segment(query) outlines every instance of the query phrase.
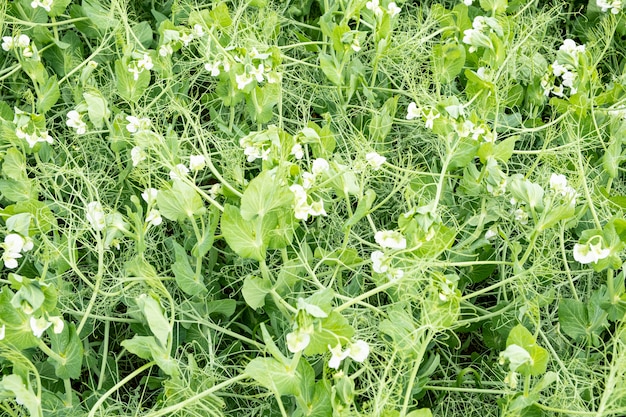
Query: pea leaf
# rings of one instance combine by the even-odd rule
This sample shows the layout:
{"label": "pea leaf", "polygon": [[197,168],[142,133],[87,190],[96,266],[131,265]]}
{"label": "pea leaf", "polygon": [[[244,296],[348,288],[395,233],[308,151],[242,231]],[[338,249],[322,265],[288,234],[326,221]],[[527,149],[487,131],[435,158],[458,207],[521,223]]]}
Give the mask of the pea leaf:
{"label": "pea leaf", "polygon": [[0,382],[0,390],[12,392],[17,403],[24,406],[28,411],[31,416],[39,416],[43,415],[42,412],[39,398],[35,394],[31,388],[26,386],[19,375],[13,374],[5,375]]}
{"label": "pea leaf", "polygon": [[254,309],[255,309],[265,306],[265,296],[271,291],[271,283],[269,280],[250,275],[245,278],[242,289],[242,292],[244,299],[248,305]]}
{"label": "pea leaf", "polygon": [[320,66],[323,72],[330,81],[334,84],[338,86],[342,85],[342,74],[338,67],[336,62],[333,57],[327,54],[321,53],[320,56]]}
{"label": "pea leaf", "polygon": [[150,329],[158,341],[163,347],[167,346],[168,339],[171,333],[171,327],[169,322],[166,318],[158,301],[152,297],[144,294],[135,299],[139,308],[146,320]]}
{"label": "pea leaf", "polygon": [[76,331],[74,323],[69,324],[65,323],[63,330],[59,335],[51,331],[47,331],[50,337],[52,350],[60,356],[63,360],[59,361],[53,357],[49,357],[48,361],[54,366],[56,376],[63,379],[70,378],[75,379],[79,378],[81,374],[83,355],[83,345]]}
{"label": "pea leaf", "polygon": [[194,188],[180,180],[175,179],[171,189],[161,190],[157,196],[157,204],[162,216],[173,221],[183,221],[197,215],[201,215],[206,211],[201,198]]}
{"label": "pea leaf", "polygon": [[354,335],[354,330],[350,325],[347,319],[339,313],[333,311],[327,316],[329,317],[320,320],[321,324],[321,330],[316,329],[314,333],[311,336],[310,343],[303,352],[307,355],[323,354],[328,351],[328,345],[335,346],[338,339],[349,339]]}
{"label": "pea leaf", "polygon": [[300,387],[303,376],[311,373],[310,366],[302,357],[300,360],[297,368],[292,368],[289,364],[285,365],[273,358],[256,358],[251,361],[247,365],[244,372],[262,386],[268,389],[278,395],[298,395],[300,391]]}
{"label": "pea leaf", "polygon": [[99,91],[93,89],[82,94],[87,104],[89,119],[96,129],[101,129],[103,126],[105,121],[107,121],[110,115],[107,101]]}
{"label": "pea leaf", "polygon": [[265,259],[267,244],[264,240],[259,222],[250,222],[243,219],[238,208],[230,204],[226,204],[221,219],[221,229],[225,239],[232,250],[242,257],[261,261]]}
{"label": "pea leaf", "polygon": [[451,82],[460,74],[464,67],[466,56],[465,47],[457,42],[451,42],[441,45],[439,44],[434,46],[433,51],[433,65],[435,68],[435,74],[439,76],[439,81],[445,84]]}
{"label": "pea leaf", "polygon": [[200,274],[193,270],[190,264],[188,256],[184,248],[174,240],[171,241],[175,254],[176,260],[172,266],[172,272],[174,273],[176,282],[180,289],[184,291],[187,294],[193,296],[197,295],[202,296],[208,292],[204,282],[204,277]]}
{"label": "pea leaf", "polygon": [[252,220],[258,217],[262,218],[267,214],[279,208],[291,206],[290,205],[294,198],[285,185],[280,185],[280,178],[277,179],[275,171],[264,171],[251,181],[242,195],[240,211],[241,217],[245,220]]}
{"label": "pea leaf", "polygon": [[507,348],[512,345],[517,345],[526,351],[530,356],[530,360],[528,363],[520,365],[516,371],[523,375],[527,375],[538,376],[546,372],[549,356],[547,350],[537,345],[535,339],[529,331],[522,325],[520,323],[512,329],[507,338]]}
{"label": "pea leaf", "polygon": [[138,74],[137,80],[134,79],[132,73],[128,71],[127,63],[121,60],[115,60],[115,75],[118,94],[124,99],[130,102],[135,103],[138,99],[142,97],[150,82],[151,76],[149,71],[145,70]]}
{"label": "pea leaf", "polygon": [[54,76],[49,77],[42,87],[40,88],[37,103],[37,109],[38,113],[43,114],[52,108],[57,102],[60,97],[60,92],[58,83],[56,75],[52,75]]}

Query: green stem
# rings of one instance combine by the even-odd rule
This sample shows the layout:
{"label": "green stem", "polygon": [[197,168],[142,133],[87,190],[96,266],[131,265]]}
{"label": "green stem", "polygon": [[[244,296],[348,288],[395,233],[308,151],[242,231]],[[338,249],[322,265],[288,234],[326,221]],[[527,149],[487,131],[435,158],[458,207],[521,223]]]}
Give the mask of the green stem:
{"label": "green stem", "polygon": [[415,381],[425,353],[428,346],[433,337],[433,333],[427,330],[425,331],[427,332],[423,337],[423,338],[418,355],[413,364],[413,368],[410,375],[408,385],[406,390],[402,409],[400,413],[400,417],[405,417],[407,413],[410,401],[412,397],[412,392]]}

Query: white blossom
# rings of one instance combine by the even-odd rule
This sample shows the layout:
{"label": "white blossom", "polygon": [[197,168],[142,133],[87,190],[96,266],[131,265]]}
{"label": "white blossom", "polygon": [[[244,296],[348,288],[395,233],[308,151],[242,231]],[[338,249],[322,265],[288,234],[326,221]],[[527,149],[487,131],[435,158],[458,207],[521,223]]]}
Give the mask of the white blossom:
{"label": "white blossom", "polygon": [[245,73],[244,74],[236,75],[237,88],[240,90],[244,90],[249,84],[253,82],[254,79],[249,75],[249,74]]}
{"label": "white blossom", "polygon": [[354,343],[350,344],[347,350],[349,357],[357,362],[362,363],[366,359],[369,354],[370,349],[368,344],[363,340],[358,340]]}
{"label": "white blossom", "polygon": [[162,218],[158,209],[152,209],[147,215],[145,221],[147,223],[151,225],[156,226],[160,225],[162,222]]}
{"label": "white blossom", "polygon": [[142,70],[144,69],[148,71],[152,69],[154,65],[152,60],[149,54],[143,54],[143,57],[139,60],[137,62],[137,67]]}
{"label": "white blossom", "polygon": [[411,120],[415,118],[421,117],[422,112],[421,111],[417,106],[415,102],[411,102],[408,107],[407,110],[407,114],[406,118],[407,120]]}
{"label": "white blossom", "polygon": [[215,77],[219,75],[220,73],[220,61],[216,61],[212,63],[206,63],[204,66],[206,70],[210,72],[210,75]]}
{"label": "white blossom", "polygon": [[587,264],[592,263],[597,264],[599,260],[601,260],[609,256],[612,251],[608,248],[602,248],[603,243],[601,237],[596,244],[592,244],[591,241],[586,244],[575,244],[573,251],[573,255],[575,260],[582,264]]}
{"label": "white blossom", "polygon": [[192,171],[198,171],[204,169],[206,166],[206,160],[204,156],[202,155],[190,155],[190,159],[189,168]]}
{"label": "white blossom", "polygon": [[64,322],[62,318],[58,316],[52,316],[48,318],[50,322],[53,326],[53,331],[55,334],[59,334],[63,332],[64,326]]}
{"label": "white blossom", "polygon": [[131,149],[131,158],[133,166],[134,167],[138,166],[139,164],[147,158],[145,154],[140,146],[136,146]]}
{"label": "white blossom", "polygon": [[372,268],[374,272],[379,273],[386,273],[389,269],[388,261],[385,256],[383,252],[378,250],[371,253]]}
{"label": "white blossom", "polygon": [[323,201],[321,198],[320,200],[316,202],[312,202],[309,208],[309,214],[312,216],[318,216],[322,215],[323,216],[327,216],[327,213],[324,208]]}
{"label": "white blossom", "polygon": [[43,316],[38,319],[34,317],[30,317],[30,327],[35,337],[40,338],[43,334],[52,324],[47,320]]}
{"label": "white blossom", "polygon": [[169,175],[171,179],[181,179],[185,177],[189,172],[189,168],[188,168],[183,164],[178,164],[170,171]]}
{"label": "white blossom", "polygon": [[602,12],[606,12],[610,9],[612,14],[617,14],[621,11],[622,7],[622,1],[620,0],[597,0],[596,3],[598,7],[600,7]]}
{"label": "white blossom", "polygon": [[47,12],[51,12],[51,7],[54,1],[55,0],[35,0],[31,2],[31,7],[34,9],[41,7]]}
{"label": "white blossom", "polygon": [[6,325],[3,324],[0,328],[0,341],[4,339],[5,338],[6,330]]}
{"label": "white blossom", "polygon": [[298,143],[296,143],[292,148],[290,154],[294,156],[297,160],[301,160],[304,156],[304,151],[302,145]]}
{"label": "white blossom", "polygon": [[101,204],[97,201],[93,201],[88,203],[86,209],[86,218],[89,223],[93,229],[99,231],[103,230],[106,226],[106,218]]}
{"label": "white blossom", "polygon": [[390,2],[387,9],[388,14],[393,18],[401,12],[401,8],[397,6],[395,2]]}
{"label": "white blossom", "polygon": [[171,46],[172,45],[168,43],[163,45],[159,48],[159,55],[163,57],[166,57],[173,54],[173,47]]}
{"label": "white blossom", "polygon": [[80,135],[86,133],[87,127],[87,123],[82,120],[82,116],[77,110],[72,110],[67,113],[67,118],[66,125],[71,128],[75,129],[77,134]]}
{"label": "white blossom", "polygon": [[141,195],[142,199],[149,205],[147,206],[152,206],[156,201],[158,194],[158,190],[154,188],[147,188]]}
{"label": "white blossom", "polygon": [[366,8],[374,13],[375,16],[380,16],[383,14],[383,10],[380,5],[378,0],[371,0],[366,3]]}
{"label": "white blossom", "polygon": [[133,116],[127,116],[126,119],[129,123],[126,125],[126,129],[132,134],[144,131],[149,130],[151,123],[150,119],[146,118],[140,118]]}
{"label": "white blossom", "polygon": [[311,170],[313,174],[317,176],[318,175],[328,172],[330,168],[328,161],[322,158],[318,158],[313,161],[313,162]]}
{"label": "white blossom", "polygon": [[329,361],[328,366],[333,369],[338,369],[342,361],[349,355],[349,351],[347,350],[344,351],[340,343],[339,343],[334,347],[328,346],[329,350],[332,355]]}
{"label": "white blossom", "polygon": [[406,239],[400,232],[387,230],[382,230],[375,233],[375,241],[383,248],[396,249],[400,250],[406,248]]}
{"label": "white blossom", "polygon": [[302,351],[309,345],[310,341],[310,335],[308,332],[304,332],[299,329],[286,335],[287,347],[290,352],[295,353]]}
{"label": "white blossom", "polygon": [[423,114],[426,118],[425,127],[429,129],[432,129],[434,125],[434,120],[440,117],[440,113],[434,113],[431,109],[428,114]]}
{"label": "white blossom", "polygon": [[2,37],[2,44],[1,46],[3,50],[8,52],[9,51],[13,49],[15,44],[14,39],[13,37],[9,36],[6,36]]}
{"label": "white blossom", "polygon": [[376,152],[371,152],[366,154],[366,159],[367,163],[371,166],[374,171],[379,170],[386,161],[386,157],[382,156]]}

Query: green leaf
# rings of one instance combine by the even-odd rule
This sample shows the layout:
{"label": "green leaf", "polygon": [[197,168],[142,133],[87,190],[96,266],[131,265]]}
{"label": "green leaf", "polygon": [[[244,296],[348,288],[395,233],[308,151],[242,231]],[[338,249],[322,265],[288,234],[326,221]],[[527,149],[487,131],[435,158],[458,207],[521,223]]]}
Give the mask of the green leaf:
{"label": "green leaf", "polygon": [[108,10],[97,0],[82,0],[82,10],[91,21],[93,25],[103,32],[116,26],[119,22],[114,17],[113,11],[109,8]]}
{"label": "green leaf", "polygon": [[219,223],[220,217],[220,213],[219,209],[215,205],[211,205],[208,215],[208,224],[200,241],[195,244],[191,251],[192,255],[197,258],[201,258],[205,256],[209,251],[212,248],[215,237],[215,232]]}
{"label": "green leaf", "polygon": [[174,240],[170,240],[174,250],[176,260],[172,266],[172,272],[174,273],[176,282],[180,289],[184,291],[187,294],[193,296],[204,296],[208,291],[204,283],[204,277],[199,273],[197,274],[191,267],[188,256],[184,248]]}
{"label": "green leaf", "polygon": [[154,336],[144,336],[134,335],[132,339],[125,340],[121,342],[121,346],[128,350],[129,352],[134,354],[143,359],[149,360],[152,359],[152,352],[151,345],[154,345],[155,348],[158,348],[157,342]]}
{"label": "green leaf", "polygon": [[128,71],[128,67],[126,63],[121,60],[115,60],[115,73],[117,89],[116,90],[119,95],[124,99],[132,103],[135,103],[142,97],[148,86],[151,78],[150,71],[145,70],[138,74],[138,79],[135,80],[132,73]]}
{"label": "green leaf", "polygon": [[5,375],[0,382],[0,390],[11,392],[15,397],[17,403],[24,406],[28,411],[31,417],[42,416],[43,414],[41,408],[40,401],[31,388],[25,385],[20,376],[15,374],[8,375]]}
{"label": "green leaf", "polygon": [[375,144],[382,144],[390,132],[393,124],[394,117],[396,113],[399,96],[395,96],[387,100],[380,109],[380,110],[374,113],[369,124],[370,141]]}
{"label": "green leaf", "polygon": [[37,110],[39,114],[44,114],[52,108],[57,102],[60,97],[60,92],[58,83],[56,75],[52,75],[54,76],[49,77],[43,86],[39,89],[39,93],[37,103]]}
{"label": "green leaf", "polygon": [[185,183],[181,180],[175,179],[171,189],[160,190],[157,196],[157,205],[162,216],[173,221],[182,221],[193,218],[194,216],[203,214],[205,210],[202,200],[195,188]]}
{"label": "green leaf", "polygon": [[262,332],[263,341],[265,345],[265,349],[272,355],[274,359],[281,363],[285,366],[289,366],[291,360],[284,356],[280,349],[276,345],[272,337],[268,331],[264,323],[260,323],[260,327]]}
{"label": "green leaf", "polygon": [[277,209],[290,206],[293,200],[293,196],[286,186],[281,184],[281,179],[276,177],[276,172],[272,171],[264,171],[251,181],[243,194],[241,201],[240,213],[242,218],[249,221],[258,217],[262,218],[267,214]]}
{"label": "green leaf", "polygon": [[306,371],[303,358],[302,357],[296,370],[289,365],[285,365],[273,358],[256,358],[249,362],[245,369],[244,373],[255,380],[259,384],[277,395],[298,395],[300,390],[300,385],[303,375]]}
{"label": "green leaf", "polygon": [[587,308],[583,302],[573,299],[562,299],[559,301],[558,312],[558,316],[560,328],[564,333],[573,339],[579,341],[585,340],[587,333],[587,323],[588,325]]}
{"label": "green leaf", "polygon": [[10,179],[5,180],[0,180],[0,194],[5,198],[14,202],[22,202],[30,200],[32,198],[36,199],[38,197],[34,191],[30,180],[25,180],[17,181]]}
{"label": "green leaf", "polygon": [[256,86],[246,98],[249,113],[254,121],[260,124],[268,123],[273,118],[273,110],[280,98],[280,85],[277,83],[269,83],[262,86]]}
{"label": "green leaf", "polygon": [[232,19],[229,12],[228,6],[225,3],[221,2],[211,10],[209,14],[213,21],[220,27],[224,29],[230,27],[232,24]]}
{"label": "green leaf", "polygon": [[146,320],[150,329],[158,341],[163,347],[167,346],[171,331],[171,327],[169,322],[166,318],[159,302],[149,295],[144,294],[135,299],[136,300],[138,307],[142,313]]}
{"label": "green leaf", "polygon": [[96,129],[101,129],[106,121],[108,121],[110,114],[107,101],[102,94],[102,93],[94,89],[92,89],[83,93],[83,97],[87,103],[89,119]]}
{"label": "green leaf", "polygon": [[135,25],[131,28],[134,34],[133,40],[136,39],[140,43],[135,47],[138,49],[148,49],[151,47],[153,40],[153,32],[149,22],[143,21]]}
{"label": "green leaf", "polygon": [[421,408],[423,409],[418,409],[413,411],[406,415],[406,417],[432,417],[432,413],[430,409],[428,408]]}
{"label": "green leaf", "polygon": [[521,365],[516,371],[524,375],[538,376],[546,372],[549,356],[547,350],[537,345],[535,339],[529,331],[522,325],[519,324],[510,331],[506,341],[507,346],[516,345],[524,349],[530,354],[531,360],[526,364]]}
{"label": "green leaf", "polygon": [[26,171],[26,161],[24,155],[18,149],[14,148],[9,148],[4,156],[2,166],[2,173],[7,177],[16,181],[27,181],[28,179]]}
{"label": "green leaf", "polygon": [[237,207],[226,203],[221,220],[221,231],[226,241],[232,250],[242,257],[256,260],[260,262],[264,260],[266,255],[267,243],[264,241],[260,223],[247,221],[243,219]]}
{"label": "green leaf", "polygon": [[74,323],[69,324],[65,323],[63,330],[59,335],[49,330],[48,333],[50,337],[51,347],[53,351],[63,358],[62,362],[58,361],[53,357],[49,357],[48,360],[54,366],[55,372],[58,378],[65,379],[70,378],[75,379],[79,378],[81,374],[83,355],[83,345],[77,333]]}
{"label": "green leaf", "polygon": [[476,156],[480,145],[479,145],[478,141],[474,140],[470,137],[466,137],[464,138],[460,138],[456,144],[453,149],[453,154],[447,169],[452,170],[458,168],[465,168]]}
{"label": "green leaf", "polygon": [[441,83],[446,84],[452,82],[462,71],[465,64],[466,54],[465,47],[457,42],[453,41],[442,45],[438,44],[433,47],[433,65],[435,69],[434,73],[437,74]]}
{"label": "green leaf", "polygon": [[320,55],[320,65],[323,72],[330,81],[335,85],[340,86],[343,84],[342,79],[343,78],[340,70],[334,58],[328,54],[322,53]]}
{"label": "green leaf", "polygon": [[271,291],[271,282],[267,279],[260,278],[255,276],[248,275],[244,281],[242,289],[242,294],[247,304],[254,309],[255,309],[265,306],[265,296]]}
{"label": "green leaf", "polygon": [[320,320],[321,324],[321,330],[317,328],[311,336],[310,342],[304,351],[305,355],[311,355],[322,354],[328,351],[328,345],[336,346],[337,340],[350,339],[354,334],[354,330],[350,325],[347,319],[339,313],[332,311],[328,317]]}
{"label": "green leaf", "polygon": [[47,14],[52,17],[56,17],[62,15],[65,11],[68,5],[70,4],[71,0],[54,0],[51,5],[50,10]]}

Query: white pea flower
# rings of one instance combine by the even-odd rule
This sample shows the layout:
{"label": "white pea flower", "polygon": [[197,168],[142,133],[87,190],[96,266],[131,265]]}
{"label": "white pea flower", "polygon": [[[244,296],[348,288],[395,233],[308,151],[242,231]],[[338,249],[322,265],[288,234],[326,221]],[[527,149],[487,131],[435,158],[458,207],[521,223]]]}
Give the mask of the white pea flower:
{"label": "white pea flower", "polygon": [[170,171],[169,175],[171,179],[181,179],[186,176],[189,172],[189,168],[188,168],[183,164],[179,164],[174,167],[174,169]]}
{"label": "white pea flower", "polygon": [[30,317],[30,327],[35,337],[40,338],[43,334],[52,324],[47,320],[43,317],[37,319],[34,317]]}
{"label": "white pea flower", "polygon": [[315,202],[315,201],[311,203],[309,210],[309,214],[312,216],[327,216],[327,213],[324,208],[323,201],[321,198],[319,201]]}
{"label": "white pea flower", "polygon": [[387,9],[388,14],[393,18],[401,12],[401,8],[397,6],[395,2],[390,2]]}
{"label": "white pea flower", "polygon": [[382,156],[376,152],[371,152],[366,154],[366,159],[367,163],[371,166],[374,171],[379,170],[386,161],[386,157]]}
{"label": "white pea flower", "polygon": [[349,350],[343,350],[341,345],[339,342],[334,348],[329,345],[328,344],[328,348],[332,355],[329,361],[328,366],[333,369],[338,369],[341,363],[349,354]]}
{"label": "white pea flower", "polygon": [[19,253],[23,250],[26,243],[25,239],[20,235],[16,233],[11,233],[7,235],[6,234],[3,245],[6,252],[13,253]]}
{"label": "white pea flower", "polygon": [[510,344],[505,350],[500,353],[499,363],[502,365],[507,361],[509,362],[509,368],[511,371],[515,371],[521,366],[527,363],[532,363],[533,359],[530,354],[527,350],[520,346],[515,344]]}
{"label": "white pea flower", "polygon": [[304,156],[304,151],[302,145],[298,143],[296,143],[292,148],[290,154],[294,156],[297,160],[301,160]]}
{"label": "white pea flower", "polygon": [[210,198],[216,199],[218,195],[222,193],[222,184],[220,183],[215,183],[217,184],[213,184],[209,190],[209,195],[212,197]]}
{"label": "white pea flower", "polygon": [[297,309],[305,311],[308,314],[316,318],[325,318],[329,316],[323,309],[318,306],[314,304],[309,303],[301,297],[297,301]]}
{"label": "white pea flower", "polygon": [[147,215],[145,221],[147,223],[150,225],[157,226],[161,224],[162,222],[162,218],[158,209],[152,209]]}
{"label": "white pea flower", "polygon": [[596,244],[592,244],[591,241],[586,244],[575,244],[573,251],[573,255],[575,260],[582,264],[587,264],[592,263],[597,264],[599,260],[604,259],[610,255],[611,251],[609,248],[602,248],[603,243],[601,237]]}
{"label": "white pea flower", "polygon": [[202,37],[204,34],[204,30],[201,24],[195,24],[192,30],[193,35],[197,38],[198,37]]}
{"label": "white pea flower", "polygon": [[158,194],[158,190],[154,188],[147,188],[141,195],[142,199],[150,206],[152,206],[156,201]]}
{"label": "white pea flower", "polygon": [[426,118],[425,127],[429,129],[432,129],[434,125],[434,120],[440,117],[440,114],[436,112],[434,114],[432,110],[430,110],[428,114],[423,114]]}
{"label": "white pea flower", "polygon": [[361,49],[360,42],[357,36],[355,36],[350,46],[351,48],[354,52],[359,52]]}
{"label": "white pea flower", "polygon": [[347,350],[349,357],[357,362],[362,363],[366,359],[369,354],[370,349],[368,344],[363,340],[358,340],[354,343],[350,344]]}
{"label": "white pea flower", "polygon": [[568,70],[565,66],[560,64],[556,61],[554,61],[551,66],[552,68],[553,74],[555,77],[559,77],[566,73]]}
{"label": "white pea flower", "polygon": [[151,123],[150,119],[146,118],[140,118],[133,116],[127,116],[126,119],[128,123],[125,128],[132,134],[148,130],[150,129]]}
{"label": "white pea flower", "polygon": [[170,43],[162,45],[159,49],[159,55],[163,57],[166,57],[173,54],[173,48]]}
{"label": "white pea flower", "polygon": [[26,48],[30,46],[30,39],[27,35],[23,34],[22,34],[18,36],[16,41],[16,45],[21,48]]}
{"label": "white pea flower", "polygon": [[473,0],[463,0],[463,3],[467,6],[471,6],[473,4]]}
{"label": "white pea flower", "polygon": [[408,107],[407,110],[407,115],[405,119],[410,120],[421,117],[422,112],[421,111],[417,106],[415,102],[411,102]]}
{"label": "white pea flower", "polygon": [[317,176],[318,175],[328,172],[330,168],[328,161],[322,158],[318,158],[313,161],[312,168],[311,170],[313,174]]}
{"label": "white pea flower", "polygon": [[204,156],[202,155],[190,155],[190,161],[189,166],[190,170],[194,171],[198,171],[204,169],[206,166],[206,160]]}
{"label": "white pea flower", "polygon": [[6,325],[3,324],[0,328],[0,341],[4,339],[5,338],[6,330]]}
{"label": "white pea flower", "polygon": [[143,54],[143,57],[139,60],[137,62],[137,67],[141,70],[148,70],[148,71],[152,69],[154,65],[152,60],[149,54]]}
{"label": "white pea flower", "polygon": [[574,71],[568,71],[562,74],[562,85],[566,87],[573,88],[574,82],[576,81],[577,75]]}
{"label": "white pea flower", "polygon": [[295,353],[302,351],[309,345],[310,341],[310,334],[299,329],[286,335],[287,347],[290,352]]}
{"label": "white pea flower", "polygon": [[258,83],[263,81],[264,70],[264,66],[261,62],[257,68],[253,67],[251,68],[249,72],[250,76],[254,77]]}
{"label": "white pea flower", "polygon": [[218,61],[216,61],[212,63],[206,63],[204,66],[206,70],[210,72],[210,75],[215,77],[219,75],[220,73],[220,68],[219,68],[221,63]]}
{"label": "white pea flower", "polygon": [[131,149],[131,158],[133,166],[134,167],[138,166],[139,164],[147,158],[145,154],[140,146],[136,146]]}
{"label": "white pea flower", "polygon": [[302,185],[304,189],[309,189],[314,185],[316,177],[315,175],[309,172],[303,172],[302,175]]}
{"label": "white pea flower", "polygon": [[104,211],[99,201],[93,201],[88,203],[86,209],[86,218],[89,223],[94,230],[99,231],[103,230],[106,226],[106,217]]}
{"label": "white pea flower", "polygon": [[77,134],[80,135],[86,133],[87,127],[87,123],[82,120],[82,116],[77,110],[72,110],[67,113],[67,118],[66,125],[71,128],[75,129]]}
{"label": "white pea flower", "polygon": [[519,222],[520,224],[525,225],[528,223],[529,218],[528,213],[524,210],[520,208],[519,208],[514,211],[514,216],[515,220]]}
{"label": "white pea flower", "polygon": [[194,38],[194,36],[192,33],[188,33],[186,34],[182,34],[180,38],[183,43],[186,48]]}
{"label": "white pea flower", "polygon": [[400,279],[404,277],[404,272],[402,269],[396,268],[391,268],[388,273],[388,277],[390,281],[395,281]]}
{"label": "white pea flower", "polygon": [[374,272],[379,273],[386,273],[389,269],[388,261],[385,257],[384,253],[378,250],[371,253],[372,268]]}
{"label": "white pea flower", "polygon": [[14,39],[13,37],[9,36],[6,36],[2,37],[2,44],[1,46],[3,50],[8,52],[9,51],[13,49],[15,44]]}
{"label": "white pea flower", "polygon": [[64,328],[64,322],[62,318],[58,316],[52,316],[48,318],[50,319],[49,320],[53,326],[53,332],[56,334],[61,334]]}
{"label": "white pea flower", "polygon": [[244,90],[249,84],[253,82],[254,79],[249,75],[249,74],[245,73],[240,75],[236,75],[237,88],[240,90]]}
{"label": "white pea flower", "polygon": [[611,1],[603,0],[597,0],[596,3],[599,8],[600,6],[602,13],[606,12],[610,9],[612,14],[617,14],[621,11],[622,7],[622,1],[620,0],[609,0]]}
{"label": "white pea flower", "polygon": [[565,176],[566,175],[553,173],[550,178],[549,183],[550,189],[556,192],[557,193],[563,193],[567,186],[567,180]]}
{"label": "white pea flower", "polygon": [[397,249],[399,250],[406,249],[406,239],[400,232],[387,230],[382,230],[375,233],[375,240],[382,248]]}
{"label": "white pea flower", "polygon": [[55,0],[35,0],[31,2],[31,7],[34,9],[41,7],[47,12],[51,12],[51,7],[54,1]]}
{"label": "white pea flower", "polygon": [[378,17],[382,16],[383,12],[383,10],[379,3],[379,0],[371,0],[366,3],[366,8],[370,10],[374,13],[374,15]]}
{"label": "white pea flower", "polygon": [[488,229],[486,233],[485,234],[485,238],[486,240],[490,240],[496,237],[497,235],[497,231],[493,229]]}

